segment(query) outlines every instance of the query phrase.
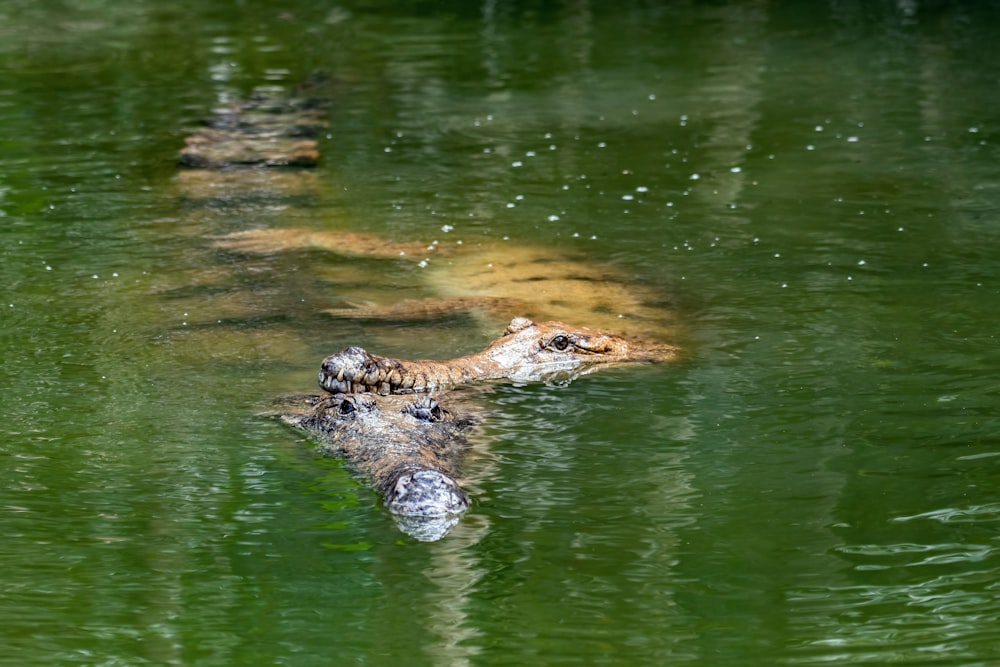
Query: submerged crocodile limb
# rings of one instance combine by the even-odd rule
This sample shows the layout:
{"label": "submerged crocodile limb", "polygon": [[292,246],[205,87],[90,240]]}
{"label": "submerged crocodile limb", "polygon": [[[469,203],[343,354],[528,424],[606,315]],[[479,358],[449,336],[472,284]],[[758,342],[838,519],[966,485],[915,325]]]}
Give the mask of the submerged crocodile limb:
{"label": "submerged crocodile limb", "polygon": [[[322,102],[319,98],[300,96],[297,91],[289,94],[280,89],[259,88],[245,100],[235,100],[222,107],[215,109],[212,118],[204,122],[204,126],[185,138],[185,147],[179,152],[178,161],[180,166],[198,169],[226,169],[252,167],[313,167],[320,160],[316,138],[327,125],[326,112],[321,109]],[[316,81],[307,81],[311,87]]]}
{"label": "submerged crocodile limb", "polygon": [[596,367],[613,363],[666,361],[675,356],[677,349],[669,345],[628,340],[613,334],[557,322],[536,323],[518,316],[512,320],[502,336],[477,353],[449,360],[424,360],[404,361],[373,355],[359,347],[349,347],[324,359],[318,377],[320,386],[331,394],[372,392],[384,395],[428,392],[452,386],[486,380],[504,379],[526,381],[561,379],[566,380],[592,372]]}
{"label": "submerged crocodile limb", "polygon": [[455,479],[468,448],[467,431],[480,421],[476,416],[456,417],[430,396],[408,397],[336,394],[304,397],[285,403],[281,408],[280,419],[291,426],[305,431],[319,443],[318,451],[324,455],[341,457],[370,480],[403,531],[421,540],[428,541],[440,538],[457,522],[459,517],[470,505],[469,498]]}

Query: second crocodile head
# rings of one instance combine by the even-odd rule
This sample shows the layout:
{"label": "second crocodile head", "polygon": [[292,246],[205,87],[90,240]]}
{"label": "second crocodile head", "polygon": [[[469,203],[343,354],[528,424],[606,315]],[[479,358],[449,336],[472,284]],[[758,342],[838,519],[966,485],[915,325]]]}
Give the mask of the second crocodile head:
{"label": "second crocodile head", "polygon": [[450,386],[485,380],[537,381],[558,378],[568,379],[591,372],[597,366],[615,363],[665,361],[676,355],[676,348],[663,344],[633,341],[613,334],[558,322],[535,323],[525,318],[513,318],[502,336],[477,353],[448,360],[399,360],[371,354],[359,347],[349,347],[324,359],[318,378],[321,387],[332,393],[352,393],[373,392],[385,395],[426,392]]}

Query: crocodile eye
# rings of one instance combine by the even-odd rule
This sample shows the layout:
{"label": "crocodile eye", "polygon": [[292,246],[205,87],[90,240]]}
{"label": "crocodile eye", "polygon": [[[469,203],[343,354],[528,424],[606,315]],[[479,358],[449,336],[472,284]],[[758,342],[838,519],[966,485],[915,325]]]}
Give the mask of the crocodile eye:
{"label": "crocodile eye", "polygon": [[338,408],[339,414],[344,416],[352,414],[357,410],[353,402],[353,401],[345,399],[340,404]]}
{"label": "crocodile eye", "polygon": [[567,349],[570,345],[570,341],[568,337],[563,335],[555,336],[550,343],[551,346],[555,347],[555,349],[559,351],[563,351]]}

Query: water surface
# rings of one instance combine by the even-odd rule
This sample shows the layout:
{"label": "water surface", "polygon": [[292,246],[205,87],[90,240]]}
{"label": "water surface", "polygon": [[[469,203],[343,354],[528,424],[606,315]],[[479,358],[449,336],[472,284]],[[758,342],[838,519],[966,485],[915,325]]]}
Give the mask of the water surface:
{"label": "water surface", "polygon": [[[2,286],[0,476],[1,662],[12,664],[616,664],[991,664],[1000,649],[998,346],[997,30],[1000,18],[990,6],[925,3],[499,3],[291,2],[279,8],[259,3],[44,3],[15,0],[0,9],[0,280]],[[541,246],[606,266],[660,295],[684,354],[676,364],[591,375],[566,386],[498,386],[483,399],[491,413],[467,467],[474,507],[444,540],[424,544],[399,533],[375,495],[338,462],[318,459],[297,435],[257,415],[273,396],[312,389],[320,358],[350,343],[398,355],[443,357],[478,349],[498,324],[471,317],[391,324],[329,317],[321,311],[390,292],[409,297],[434,292],[419,264],[307,252],[244,255],[217,250],[213,239],[236,230],[300,226],[376,232],[390,239]],[[319,69],[334,79],[323,163],[314,172],[207,192],[173,164],[186,132],[216,106],[262,85],[291,86]]]}

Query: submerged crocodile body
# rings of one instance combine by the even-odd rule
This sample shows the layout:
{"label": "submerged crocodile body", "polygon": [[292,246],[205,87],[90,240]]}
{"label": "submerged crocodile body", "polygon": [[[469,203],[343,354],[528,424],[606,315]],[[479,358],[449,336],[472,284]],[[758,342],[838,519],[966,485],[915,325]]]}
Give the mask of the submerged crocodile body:
{"label": "submerged crocodile body", "polygon": [[384,395],[429,392],[452,386],[480,381],[505,379],[514,381],[567,380],[591,372],[600,366],[618,363],[667,361],[675,356],[677,350],[669,345],[628,340],[613,334],[557,322],[535,323],[525,318],[517,317],[512,320],[503,334],[478,353],[448,360],[425,360],[405,361],[373,355],[359,347],[349,347],[323,360],[318,380],[321,387],[330,393],[354,393],[373,392]]}
{"label": "submerged crocodile body", "polygon": [[[215,247],[237,253],[267,255],[286,251],[315,249],[330,252],[341,258],[396,260],[401,265],[397,273],[390,269],[373,275],[364,263],[355,270],[349,264],[313,255],[304,256],[300,261],[313,264],[310,270],[317,274],[332,274],[337,267],[351,284],[349,296],[322,312],[341,319],[395,322],[440,321],[441,317],[471,313],[489,330],[517,315],[539,320],[585,322],[590,326],[629,335],[668,338],[676,334],[673,312],[666,306],[664,294],[620,267],[596,262],[585,254],[559,248],[522,245],[508,240],[470,239],[431,243],[390,240],[369,232],[346,230],[316,230],[296,228],[266,228],[234,232],[218,239]],[[358,284],[358,271],[368,271],[369,279]]]}
{"label": "submerged crocodile body", "polygon": [[198,169],[235,169],[251,167],[313,167],[320,160],[316,138],[327,125],[322,98],[302,95],[302,91],[312,89],[318,81],[311,78],[290,94],[279,88],[259,88],[244,100],[234,100],[214,110],[212,118],[204,122],[204,127],[198,129],[185,138],[185,147],[179,152],[178,161],[180,166]]}
{"label": "submerged crocodile body", "polygon": [[281,421],[305,431],[317,442],[320,454],[344,458],[355,470],[367,477],[385,500],[385,504],[403,531],[423,541],[438,539],[450,529],[471,503],[456,479],[468,447],[467,432],[480,420],[470,415],[457,417],[430,396],[411,397],[337,394],[299,398],[282,406]]}

